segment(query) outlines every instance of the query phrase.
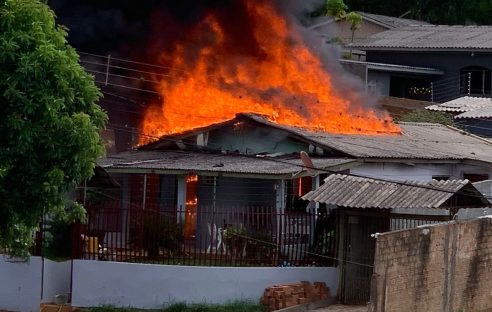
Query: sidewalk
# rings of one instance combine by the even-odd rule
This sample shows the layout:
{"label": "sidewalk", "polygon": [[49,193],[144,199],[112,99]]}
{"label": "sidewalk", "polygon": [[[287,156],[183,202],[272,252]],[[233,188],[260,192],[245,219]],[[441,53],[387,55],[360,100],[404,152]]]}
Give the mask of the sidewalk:
{"label": "sidewalk", "polygon": [[340,305],[336,304],[338,305],[332,305],[328,307],[314,310],[310,311],[311,312],[367,312],[367,307],[365,306],[354,306]]}

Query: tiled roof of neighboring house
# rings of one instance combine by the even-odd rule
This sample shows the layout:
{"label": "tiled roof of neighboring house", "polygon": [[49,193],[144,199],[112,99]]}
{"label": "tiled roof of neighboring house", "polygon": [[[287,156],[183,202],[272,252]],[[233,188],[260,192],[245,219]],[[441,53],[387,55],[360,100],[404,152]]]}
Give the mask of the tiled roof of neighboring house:
{"label": "tiled roof of neighboring house", "polygon": [[420,21],[411,19],[401,18],[389,16],[375,14],[362,12],[358,12],[365,20],[374,22],[375,23],[388,28],[389,29],[402,27],[416,25],[431,25],[424,21]]}
{"label": "tiled roof of neighboring house", "polygon": [[492,104],[491,106],[478,108],[470,111],[465,112],[455,116],[454,118],[457,119],[488,119],[492,118]]}
{"label": "tiled roof of neighboring house", "polygon": [[482,207],[491,206],[490,202],[478,192],[468,180],[457,180],[439,181],[435,180],[427,181],[407,181],[403,182],[376,180],[371,178],[357,177],[345,175],[334,174],[327,177],[324,184],[317,189],[306,194],[302,198],[306,200],[349,208],[377,208],[381,209],[404,208],[447,208],[442,206],[458,192],[466,187],[466,192],[461,193],[461,196],[469,196],[473,198],[479,198],[482,203]]}
{"label": "tiled roof of neighboring house", "polygon": [[378,33],[366,39],[354,43],[353,47],[363,50],[466,50],[492,50],[492,26],[461,26],[426,25],[422,26],[410,26],[393,29]]}
{"label": "tiled roof of neighboring house", "polygon": [[[114,171],[118,169],[121,171],[150,171],[163,173],[165,172],[177,174],[182,173],[210,174],[213,173],[243,175],[250,174],[255,175],[282,176],[296,175],[301,173],[308,174],[304,168],[299,156],[260,157],[234,154],[209,153],[203,152],[179,151],[150,151],[136,150],[109,156],[98,161],[99,165],[109,171]],[[316,168],[336,171],[341,166],[349,166],[357,163],[352,159],[328,158],[312,158],[313,163]]]}
{"label": "tiled roof of neighboring house", "polygon": [[427,106],[426,109],[435,111],[454,112],[461,113],[466,112],[473,111],[480,108],[492,107],[492,98],[464,96],[444,103]]}
{"label": "tiled roof of neighboring house", "polygon": [[254,114],[241,113],[231,120],[201,128],[196,129],[179,134],[166,136],[159,141],[140,147],[146,150],[153,150],[161,148],[170,141],[178,140],[192,136],[202,132],[206,132],[217,129],[229,124],[234,124],[241,121],[250,122],[256,122],[257,124],[287,131],[291,137],[322,147],[329,153],[330,149],[343,153],[349,157],[367,159],[404,159],[441,160],[474,160],[492,164],[492,142],[478,137],[457,129],[438,124],[426,123],[399,123],[402,133],[389,135],[355,135],[335,134],[323,132],[312,132],[301,128],[274,123],[261,116]]}
{"label": "tiled roof of neighboring house", "polygon": [[[356,12],[361,15],[364,20],[377,24],[388,29],[416,25],[431,25],[428,23],[423,21],[394,17],[375,14],[362,12]],[[334,18],[327,16],[321,16],[311,20],[309,28],[315,28],[329,24],[335,22]]]}

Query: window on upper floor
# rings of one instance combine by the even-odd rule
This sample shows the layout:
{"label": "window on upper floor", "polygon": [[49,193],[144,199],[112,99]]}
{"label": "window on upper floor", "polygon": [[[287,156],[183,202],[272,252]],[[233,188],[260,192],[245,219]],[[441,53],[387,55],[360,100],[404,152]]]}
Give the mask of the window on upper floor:
{"label": "window on upper floor", "polygon": [[460,72],[460,92],[463,94],[478,95],[491,94],[492,83],[491,74],[491,70],[485,67],[479,66],[469,66],[461,69]]}

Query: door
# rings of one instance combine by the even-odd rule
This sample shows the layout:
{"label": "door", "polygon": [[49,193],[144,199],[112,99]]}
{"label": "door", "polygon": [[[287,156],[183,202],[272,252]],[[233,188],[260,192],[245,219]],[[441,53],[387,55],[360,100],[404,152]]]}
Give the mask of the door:
{"label": "door", "polygon": [[389,228],[389,219],[385,217],[378,217],[363,215],[345,215],[343,219],[344,234],[342,238],[342,260],[340,264],[341,270],[341,287],[340,291],[341,299],[344,304],[357,304],[364,305],[369,301],[371,281],[373,270],[375,247],[376,240],[370,235],[379,232],[386,232]]}

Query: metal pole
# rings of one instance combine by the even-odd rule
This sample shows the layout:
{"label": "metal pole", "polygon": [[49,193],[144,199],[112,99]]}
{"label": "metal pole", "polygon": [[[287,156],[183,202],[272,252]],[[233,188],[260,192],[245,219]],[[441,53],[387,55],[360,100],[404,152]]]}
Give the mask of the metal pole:
{"label": "metal pole", "polygon": [[110,60],[111,56],[112,55],[108,54],[107,60],[106,75],[105,84],[107,87],[109,78]]}
{"label": "metal pole", "polygon": [[144,175],[143,188],[143,198],[142,202],[143,206],[143,209],[145,209],[146,203],[146,199],[147,183],[147,174]]}
{"label": "metal pole", "polygon": [[471,72],[469,72],[468,75],[468,96],[472,95],[471,94]]}

